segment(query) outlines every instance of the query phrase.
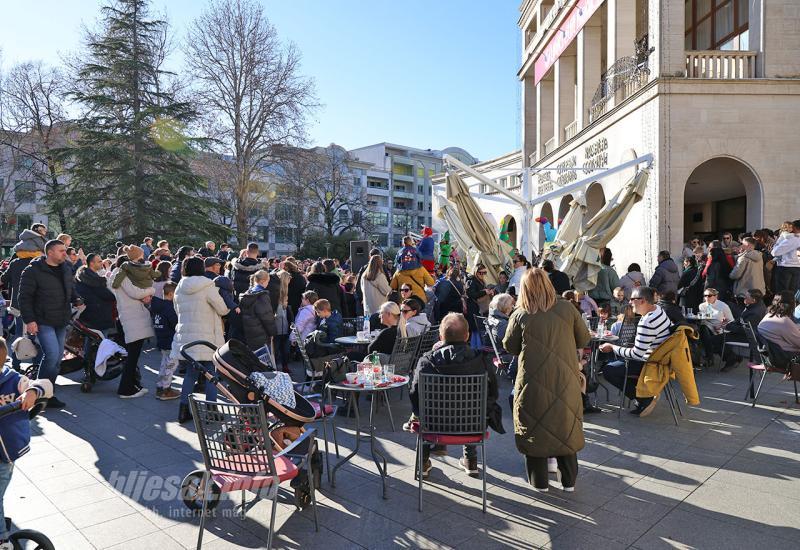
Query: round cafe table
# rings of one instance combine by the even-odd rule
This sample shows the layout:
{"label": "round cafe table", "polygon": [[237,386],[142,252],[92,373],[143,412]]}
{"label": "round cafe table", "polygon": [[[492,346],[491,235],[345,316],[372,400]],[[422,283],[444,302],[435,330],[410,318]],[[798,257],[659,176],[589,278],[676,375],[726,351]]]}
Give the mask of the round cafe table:
{"label": "round cafe table", "polygon": [[346,382],[326,384],[328,389],[341,392],[347,392],[350,404],[355,412],[356,431],[355,438],[355,446],[351,453],[340,460],[331,470],[331,486],[335,488],[336,471],[358,453],[362,436],[360,417],[356,396],[362,394],[369,394],[373,397],[370,401],[369,421],[365,435],[370,439],[370,453],[379,473],[382,483],[382,497],[386,499],[386,486],[387,466],[385,456],[376,448],[375,441],[376,441],[374,420],[376,404],[378,400],[378,395],[389,390],[402,387],[409,383],[409,377],[396,375],[393,381],[374,386],[365,386],[361,384],[351,384]]}
{"label": "round cafe table", "polygon": [[343,336],[335,339],[335,342],[338,344],[349,347],[358,346],[367,346],[373,341],[370,339],[360,339],[356,336]]}

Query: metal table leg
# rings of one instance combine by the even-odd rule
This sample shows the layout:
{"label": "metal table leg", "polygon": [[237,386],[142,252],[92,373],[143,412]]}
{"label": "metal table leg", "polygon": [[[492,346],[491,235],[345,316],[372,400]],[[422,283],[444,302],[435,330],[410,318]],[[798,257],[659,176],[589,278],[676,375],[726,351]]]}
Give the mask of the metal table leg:
{"label": "metal table leg", "polygon": [[360,447],[361,436],[360,427],[360,416],[358,407],[355,401],[355,393],[350,391],[348,405],[352,404],[355,411],[356,432],[355,437],[355,446],[351,453],[343,458],[335,465],[331,471],[331,486],[335,487],[335,481],[336,471],[344,464],[349,461],[352,457],[356,455]]}
{"label": "metal table leg", "polygon": [[[387,465],[385,456],[381,452],[376,449],[375,442],[375,437],[374,414],[377,400],[380,398],[376,393],[372,393],[372,399],[370,403],[369,426],[370,448],[371,454],[381,477],[382,485],[382,495],[385,500],[386,498],[386,479]],[[384,465],[380,464],[378,457],[380,457]]]}

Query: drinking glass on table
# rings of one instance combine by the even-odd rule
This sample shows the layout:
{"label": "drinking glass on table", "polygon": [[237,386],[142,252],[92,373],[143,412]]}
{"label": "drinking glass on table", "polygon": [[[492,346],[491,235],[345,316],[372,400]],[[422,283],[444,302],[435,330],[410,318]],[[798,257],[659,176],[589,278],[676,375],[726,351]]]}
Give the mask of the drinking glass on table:
{"label": "drinking glass on table", "polygon": [[380,364],[372,365],[372,379],[374,384],[380,384],[382,381],[383,373],[383,369]]}
{"label": "drinking glass on table", "polygon": [[391,383],[393,381],[395,373],[395,364],[388,364],[383,366],[383,372],[384,380]]}

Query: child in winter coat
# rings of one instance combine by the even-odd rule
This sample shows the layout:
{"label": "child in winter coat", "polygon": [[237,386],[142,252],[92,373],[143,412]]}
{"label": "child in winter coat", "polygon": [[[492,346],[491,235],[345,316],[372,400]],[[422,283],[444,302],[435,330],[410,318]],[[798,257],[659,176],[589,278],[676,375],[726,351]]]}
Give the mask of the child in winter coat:
{"label": "child in winter coat", "polygon": [[[16,401],[22,401],[21,410],[3,417],[0,421],[0,519],[5,518],[3,504],[4,493],[10,483],[15,461],[29,450],[31,434],[29,415],[28,411],[34,406],[36,400],[41,397],[52,398],[52,384],[48,379],[32,380],[4,365],[0,374],[0,406],[8,405]],[[9,534],[7,530],[5,521],[0,521],[0,548],[12,548],[8,542]],[[0,338],[0,364],[5,363],[8,351],[5,340]]]}
{"label": "child in winter coat", "polygon": [[[306,338],[316,327],[317,321],[314,311],[314,304],[318,299],[317,293],[313,291],[305,291],[302,295],[302,299],[301,306],[295,318],[294,325],[304,343]],[[294,346],[297,341],[297,335],[293,330],[290,336],[290,340]]]}
{"label": "child in winter coat", "polygon": [[396,257],[395,262],[399,270],[409,270],[419,268],[422,264],[422,258],[418,250],[414,245],[414,239],[410,236],[406,236],[403,240],[404,247],[399,251]]}
{"label": "child in winter coat", "polygon": [[150,311],[158,347],[161,352],[161,360],[156,387],[156,399],[163,400],[172,400],[180,397],[180,392],[171,387],[173,374],[178,364],[178,360],[170,358],[172,345],[178,319],[173,302],[174,294],[177,286],[174,282],[170,281],[163,286],[163,299],[153,296],[150,307]]}

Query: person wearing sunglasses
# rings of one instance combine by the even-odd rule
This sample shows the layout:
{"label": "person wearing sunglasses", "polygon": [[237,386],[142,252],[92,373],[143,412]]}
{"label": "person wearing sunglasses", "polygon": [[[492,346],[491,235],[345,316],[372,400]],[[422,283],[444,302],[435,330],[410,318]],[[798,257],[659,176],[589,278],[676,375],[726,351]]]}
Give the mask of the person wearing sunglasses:
{"label": "person wearing sunglasses", "polygon": [[491,298],[496,294],[492,287],[487,286],[485,278],[488,272],[485,264],[477,264],[473,274],[468,276],[466,282],[465,289],[467,301],[467,320],[470,327],[472,343],[474,347],[480,347],[480,340],[475,315],[483,316],[487,315]]}
{"label": "person wearing sunglasses", "polygon": [[[428,303],[425,288],[434,286],[436,282],[428,271],[420,265],[409,269],[403,268],[402,263],[400,269],[394,273],[390,282],[391,289],[398,292],[400,300],[409,298],[413,296],[419,299],[424,304]],[[404,294],[403,289],[409,289]]]}
{"label": "person wearing sunglasses", "polygon": [[430,328],[431,324],[427,317],[426,313],[422,311],[423,307],[420,301],[415,298],[409,298],[403,300],[400,307],[402,315],[406,322],[406,332],[409,337],[417,336],[424,333]]}
{"label": "person wearing sunglasses", "polygon": [[[636,388],[638,377],[651,352],[670,336],[672,323],[661,307],[657,305],[655,299],[656,293],[654,289],[649,287],[640,287],[633,290],[630,301],[636,313],[642,316],[637,327],[633,348],[606,343],[599,345],[599,351],[605,353],[613,352],[620,360],[609,362],[603,369],[603,374],[607,381],[624,392],[631,401],[636,400],[637,406],[630,412],[637,416],[648,416],[654,408],[658,397],[636,398]],[[627,360],[627,374],[630,379],[625,384],[626,372],[625,360]]]}
{"label": "person wearing sunglasses", "polygon": [[706,288],[703,295],[705,301],[699,305],[699,311],[703,319],[699,328],[700,338],[703,345],[706,360],[710,363],[713,363],[715,354],[721,354],[722,346],[724,338],[723,331],[726,325],[734,320],[733,314],[730,308],[726,303],[719,299],[719,291],[713,288]]}

